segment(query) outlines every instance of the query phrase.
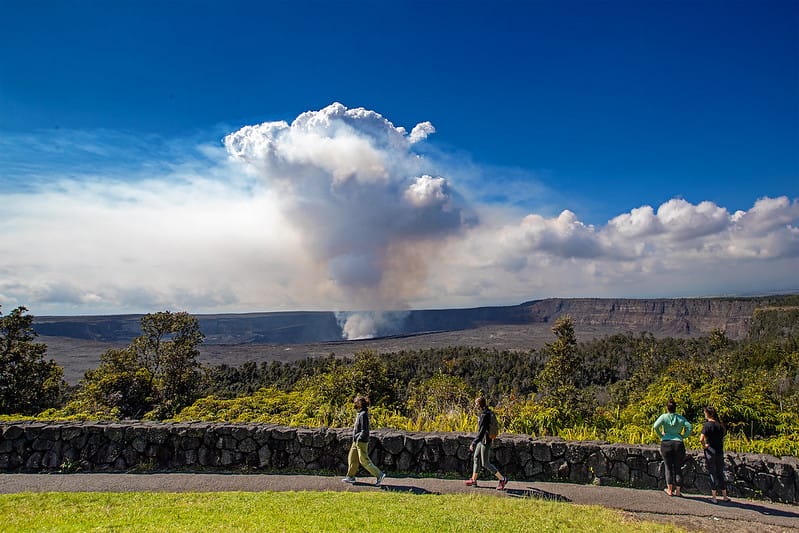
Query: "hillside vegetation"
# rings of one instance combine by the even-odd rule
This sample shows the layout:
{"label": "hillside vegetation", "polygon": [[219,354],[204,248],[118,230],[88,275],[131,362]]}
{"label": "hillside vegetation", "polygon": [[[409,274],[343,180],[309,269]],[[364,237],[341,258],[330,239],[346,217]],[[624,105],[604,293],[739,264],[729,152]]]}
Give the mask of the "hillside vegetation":
{"label": "hillside vegetation", "polygon": [[[352,397],[368,393],[373,405],[373,426],[413,430],[440,431],[474,431],[476,422],[471,406],[476,395],[485,395],[496,408],[506,432],[635,443],[656,442],[650,426],[672,396],[688,419],[701,425],[702,406],[715,405],[729,430],[728,449],[799,456],[799,307],[787,299],[778,307],[759,309],[753,314],[748,335],[740,340],[729,339],[721,329],[697,338],[657,338],[648,333],[615,334],[579,343],[571,317],[561,317],[552,327],[552,341],[539,350],[497,350],[464,346],[382,353],[363,351],[350,358],[320,357],[285,363],[202,366],[196,360],[197,348],[204,338],[195,319],[185,313],[156,313],[142,318],[142,335],[125,348],[106,351],[98,367],[87,373],[78,386],[53,395],[57,374],[47,383],[52,406],[1,404],[5,413],[14,416],[26,415],[46,419],[105,419],[136,418],[166,420],[258,421],[293,425],[346,427],[352,423]],[[41,347],[9,327],[14,316],[20,329],[25,330],[18,311],[4,318],[3,343],[17,347],[6,351],[0,373],[14,374],[6,353],[21,354],[28,345],[32,359],[43,354]],[[9,390],[0,390],[8,398],[14,397]]]}

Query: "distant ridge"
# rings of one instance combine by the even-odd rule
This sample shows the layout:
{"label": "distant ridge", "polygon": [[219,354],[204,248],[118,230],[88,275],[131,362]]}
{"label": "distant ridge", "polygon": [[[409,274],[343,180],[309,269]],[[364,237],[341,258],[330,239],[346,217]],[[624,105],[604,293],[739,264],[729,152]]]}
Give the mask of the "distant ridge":
{"label": "distant ridge", "polygon": [[[382,337],[412,335],[434,332],[467,330],[489,325],[549,324],[564,314],[570,315],[578,327],[593,327],[636,332],[648,331],[655,334],[677,336],[697,336],[718,329],[725,330],[730,338],[740,338],[746,335],[754,312],[759,307],[779,305],[797,299],[796,294],[755,297],[680,298],[668,299],[572,298],[552,298],[528,301],[518,305],[457,309],[419,310],[390,313],[392,320],[378,334]],[[206,344],[295,344],[342,341],[342,329],[336,313],[321,311],[281,312],[195,315],[206,338]],[[142,315],[104,315],[100,316],[44,316],[35,318],[34,328],[39,335],[106,342],[126,343],[140,334],[139,321]]]}

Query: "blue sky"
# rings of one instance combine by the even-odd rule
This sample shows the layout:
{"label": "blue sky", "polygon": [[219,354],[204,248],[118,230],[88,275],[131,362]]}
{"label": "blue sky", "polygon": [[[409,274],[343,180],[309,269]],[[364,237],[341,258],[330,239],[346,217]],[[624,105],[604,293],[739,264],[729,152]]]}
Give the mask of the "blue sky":
{"label": "blue sky", "polygon": [[[797,203],[799,184],[799,3],[788,1],[340,2],[100,1],[50,2],[0,0],[0,207],[6,207],[2,231],[20,235],[20,242],[0,244],[0,305],[24,304],[40,314],[154,310],[158,306],[184,307],[191,311],[456,306],[509,303],[545,296],[677,296],[765,292],[798,288],[789,273],[797,263]],[[386,119],[379,128],[402,128],[408,139],[413,126],[430,121],[435,131],[399,150],[370,155],[393,165],[379,198],[391,204],[410,178],[432,177],[413,186],[449,199],[435,215],[412,212],[413,224],[365,240],[403,243],[365,248],[335,233],[354,235],[363,224],[392,225],[376,216],[320,230],[304,208],[323,205],[328,215],[346,219],[354,204],[337,204],[344,193],[311,198],[281,189],[284,176],[263,165],[264,151],[235,155],[236,146],[221,140],[246,126],[294,120],[308,110],[334,121],[346,116],[327,107],[337,101],[350,111],[363,108]],[[181,262],[143,260],[143,249],[116,250],[99,235],[81,245],[81,254],[59,244],[49,258],[16,248],[45,240],[65,241],[95,234],[81,225],[106,226],[108,214],[132,205],[156,219],[154,197],[183,194],[174,213],[190,219],[200,207],[218,218],[206,236],[230,243],[222,226],[252,245],[275,252],[273,234],[294,234],[291,257],[304,264],[302,283],[270,260],[235,251],[237,278],[280,279],[281,290],[239,287],[217,281],[230,266],[213,263],[189,276],[196,285],[174,289]],[[343,183],[333,161],[364,155],[357,146],[377,147],[374,117],[352,115],[344,121],[367,141],[353,144],[328,137],[333,151],[301,163],[332,171],[329,192]],[[281,221],[257,219],[230,225],[222,196],[253,210],[268,196]],[[445,260],[434,257],[401,276],[390,263],[433,244],[433,250],[448,248],[447,277],[437,274]],[[356,172],[347,200],[376,203],[375,177]],[[177,246],[193,239],[179,232],[159,253],[199,254],[196,249]],[[741,242],[733,236],[752,231],[754,214],[778,222]],[[634,218],[645,231],[609,233]],[[114,274],[132,263],[153,275]],[[461,222],[451,228],[437,216],[457,212]],[[90,278],[78,275],[88,257],[95,257]],[[87,203],[107,211],[87,215],[78,207]],[[180,218],[164,218],[159,225],[183,226]],[[124,238],[148,240],[141,227]],[[417,166],[393,164],[415,158],[424,161]],[[703,263],[697,272],[684,266],[691,261]],[[358,267],[341,276],[341,264]],[[679,228],[702,227],[693,236]],[[279,172],[306,172],[286,165]],[[120,220],[116,236],[128,230]]]}

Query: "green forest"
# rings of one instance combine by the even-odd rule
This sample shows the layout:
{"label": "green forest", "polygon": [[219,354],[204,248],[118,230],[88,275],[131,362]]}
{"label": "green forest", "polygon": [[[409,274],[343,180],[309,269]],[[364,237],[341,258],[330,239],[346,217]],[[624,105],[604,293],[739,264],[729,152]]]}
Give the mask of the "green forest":
{"label": "green forest", "polygon": [[[552,340],[539,350],[501,351],[465,346],[389,353],[359,352],[353,358],[330,356],[305,359],[294,363],[269,362],[211,366],[198,363],[199,348],[204,338],[196,319],[187,313],[157,312],[141,318],[141,335],[124,348],[105,351],[98,367],[87,372],[78,385],[70,388],[63,380],[63,369],[47,358],[47,346],[36,341],[32,317],[23,306],[0,318],[0,420],[122,420],[262,422],[288,425],[349,427],[353,418],[352,399],[366,393],[372,402],[372,427],[422,431],[476,431],[476,414],[471,407],[476,396],[485,395],[501,420],[501,432],[626,443],[657,443],[657,437],[650,427],[671,397],[678,403],[678,411],[701,428],[703,406],[715,405],[728,431],[727,450],[799,456],[799,297],[787,297],[779,307],[757,309],[747,338],[734,341],[718,330],[697,338],[657,338],[648,333],[618,334],[583,342],[576,338],[572,319],[564,315],[552,325]],[[686,441],[689,448],[699,448],[696,435]]]}

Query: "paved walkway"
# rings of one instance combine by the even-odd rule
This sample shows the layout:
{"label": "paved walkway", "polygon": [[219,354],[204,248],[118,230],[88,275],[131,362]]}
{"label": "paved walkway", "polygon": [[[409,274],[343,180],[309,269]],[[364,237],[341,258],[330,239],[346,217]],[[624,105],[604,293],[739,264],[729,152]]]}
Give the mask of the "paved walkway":
{"label": "paved walkway", "polygon": [[381,490],[373,486],[374,478],[362,478],[354,485],[342,483],[340,477],[300,475],[254,474],[207,474],[185,473],[121,474],[0,474],[0,493],[95,491],[126,492],[148,491],[163,492],[284,491],[369,491],[380,490],[418,494],[467,493],[489,494],[504,497],[538,498],[613,508],[642,519],[675,524],[696,531],[712,531],[766,533],[785,531],[799,532],[799,506],[737,499],[730,503],[712,504],[707,495],[687,495],[681,498],[669,497],[661,491],[547,482],[510,482],[504,492],[495,491],[496,482],[483,481],[477,488],[464,486],[461,480],[407,477],[387,478]]}

